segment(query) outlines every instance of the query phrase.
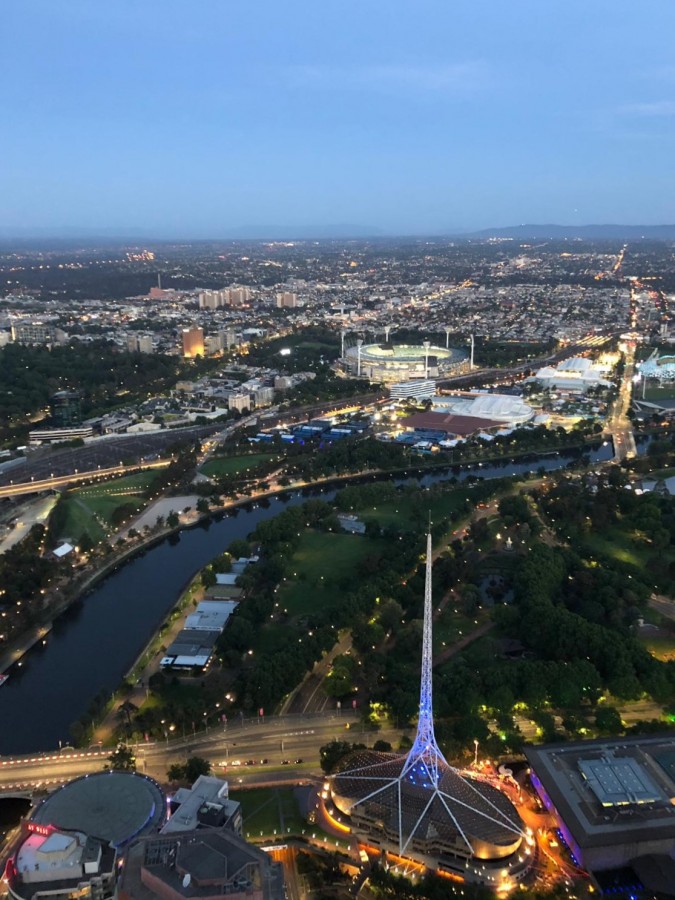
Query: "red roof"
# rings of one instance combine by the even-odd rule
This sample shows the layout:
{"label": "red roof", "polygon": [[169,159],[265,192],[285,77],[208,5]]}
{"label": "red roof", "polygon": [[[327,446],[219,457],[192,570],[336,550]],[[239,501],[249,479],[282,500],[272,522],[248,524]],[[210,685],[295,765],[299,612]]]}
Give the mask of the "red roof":
{"label": "red roof", "polygon": [[408,428],[418,430],[436,431],[463,437],[473,434],[479,431],[483,431],[498,427],[502,427],[504,423],[493,420],[475,417],[433,412],[423,412],[412,415],[403,420],[403,424]]}

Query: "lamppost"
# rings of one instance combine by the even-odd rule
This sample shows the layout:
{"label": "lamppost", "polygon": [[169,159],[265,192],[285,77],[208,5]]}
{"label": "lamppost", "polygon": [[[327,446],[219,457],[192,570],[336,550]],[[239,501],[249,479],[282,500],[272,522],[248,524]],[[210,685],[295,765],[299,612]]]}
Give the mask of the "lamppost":
{"label": "lamppost", "polygon": [[474,755],[474,767],[477,768],[478,766],[478,751],[479,743],[478,739],[474,739],[475,754]]}

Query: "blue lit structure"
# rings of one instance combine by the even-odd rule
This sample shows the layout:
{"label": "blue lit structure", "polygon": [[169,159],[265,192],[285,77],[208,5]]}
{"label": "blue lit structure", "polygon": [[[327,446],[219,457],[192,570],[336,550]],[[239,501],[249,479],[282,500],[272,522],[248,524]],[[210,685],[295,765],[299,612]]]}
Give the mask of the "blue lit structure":
{"label": "blue lit structure", "polygon": [[332,796],[337,808],[351,816],[353,829],[371,843],[394,850],[398,855],[411,857],[441,870],[460,873],[488,884],[495,884],[506,859],[522,872],[527,869],[529,849],[519,852],[525,834],[518,814],[506,795],[487,782],[463,775],[448,763],[438,745],[434,730],[432,683],[433,639],[432,574],[432,541],[429,533],[427,543],[423,638],[419,715],[415,741],[406,756],[363,750],[347,760],[343,769],[332,776]]}

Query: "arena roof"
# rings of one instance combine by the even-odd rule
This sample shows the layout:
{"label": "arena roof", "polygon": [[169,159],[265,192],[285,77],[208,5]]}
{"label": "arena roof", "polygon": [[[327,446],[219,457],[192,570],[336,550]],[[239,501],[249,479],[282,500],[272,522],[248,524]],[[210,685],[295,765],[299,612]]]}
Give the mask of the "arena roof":
{"label": "arena roof", "polygon": [[46,825],[50,824],[69,831],[79,831],[117,847],[124,844],[134,836],[157,829],[165,819],[165,797],[158,784],[150,778],[136,773],[110,771],[91,774],[67,783],[44,799],[32,815],[31,820],[36,823]]}
{"label": "arena roof", "polygon": [[409,428],[417,430],[433,431],[462,436],[472,435],[478,431],[501,427],[502,423],[491,419],[468,416],[448,414],[437,412],[424,412],[412,415],[402,420],[402,424]]}
{"label": "arena roof", "polygon": [[[433,791],[423,768],[411,770],[409,775],[397,782],[407,757],[368,750],[355,752],[339,764],[340,771],[331,777],[332,796],[338,808],[354,813],[353,804],[363,808],[364,813],[381,822],[389,833],[398,832],[399,825],[405,834],[415,830],[415,823],[422,820],[415,834],[422,840],[438,838],[451,844],[461,832],[484,858],[511,852],[520,844],[523,826],[515,809],[506,795],[488,783],[465,777],[446,764],[439,783],[440,794]],[[383,783],[390,779],[392,783],[383,789]],[[399,820],[399,789],[401,796]]]}
{"label": "arena roof", "polygon": [[662,791],[658,790],[647,774],[633,758],[619,759],[612,756],[605,756],[599,759],[579,760],[578,765],[579,769],[600,801],[603,807],[625,805],[633,803],[648,803],[664,799]]}

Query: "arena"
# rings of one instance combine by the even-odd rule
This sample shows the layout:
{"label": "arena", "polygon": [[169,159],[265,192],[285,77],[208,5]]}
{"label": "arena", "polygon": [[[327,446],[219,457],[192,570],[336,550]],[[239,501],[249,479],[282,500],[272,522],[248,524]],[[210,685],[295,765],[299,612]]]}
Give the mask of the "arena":
{"label": "arena", "polygon": [[662,384],[667,384],[672,385],[675,380],[675,356],[671,355],[658,357],[655,353],[645,361],[638,365],[638,372],[646,379],[652,379]]}
{"label": "arena", "polygon": [[391,383],[402,382],[415,378],[426,378],[435,379],[450,375],[459,374],[469,370],[469,354],[456,348],[444,348],[433,345],[394,345],[390,343],[382,344],[354,344],[346,347],[341,361],[343,369],[352,376],[366,378],[373,383]]}
{"label": "arena", "polygon": [[162,790],[154,780],[140,774],[114,771],[108,771],[80,777],[68,783],[45,798],[32,815],[31,820],[34,824],[82,832],[104,841],[115,847],[121,847],[134,837],[160,827],[166,815],[166,802]]}

